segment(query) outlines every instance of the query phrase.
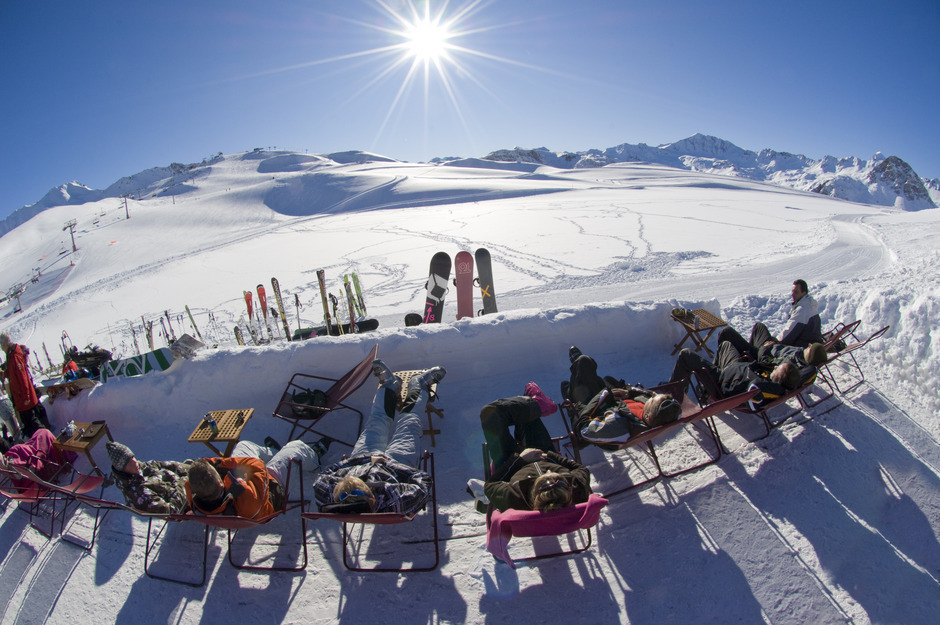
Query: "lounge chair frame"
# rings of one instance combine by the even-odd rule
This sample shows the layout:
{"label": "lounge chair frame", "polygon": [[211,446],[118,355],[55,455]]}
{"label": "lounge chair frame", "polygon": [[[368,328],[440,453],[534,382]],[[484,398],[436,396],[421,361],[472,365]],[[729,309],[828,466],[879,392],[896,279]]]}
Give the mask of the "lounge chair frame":
{"label": "lounge chair frame", "polygon": [[[855,341],[846,345],[839,351],[833,353],[825,363],[819,367],[820,376],[840,395],[844,396],[865,382],[865,375],[853,352],[864,347],[887,332],[890,326],[885,326],[874,332],[863,340],[859,340],[854,331],[861,321],[857,321],[842,329],[843,333],[832,340],[833,346],[838,338],[850,337]],[[844,373],[850,380],[850,384],[844,388],[840,387],[831,367],[838,364]]]}
{"label": "lounge chair frame", "polygon": [[[306,520],[301,516],[301,525],[302,563],[294,566],[263,566],[251,563],[243,564],[236,563],[232,555],[234,542],[237,534],[240,530],[259,527],[292,510],[305,505],[302,466],[301,461],[291,460],[284,486],[285,504],[283,508],[258,519],[224,515],[204,515],[193,512],[166,514],[153,514],[141,513],[125,506],[120,506],[148,519],[148,532],[146,541],[144,567],[147,577],[197,587],[204,586],[207,575],[207,556],[209,544],[210,528],[223,529],[227,531],[227,557],[230,564],[237,569],[258,572],[280,571],[287,572],[299,572],[306,568],[308,560],[308,551],[306,543]],[[198,582],[156,574],[151,569],[151,555],[156,548],[160,536],[170,522],[192,522],[204,525],[202,557],[202,575]],[[300,488],[300,499],[293,501],[286,500],[290,488],[291,474],[296,464]],[[154,535],[153,524],[155,520],[165,521]]]}
{"label": "lounge chair frame", "polygon": [[[28,468],[21,466],[15,466],[14,470],[24,479],[28,480],[39,488],[51,493],[52,510],[50,515],[51,519],[50,538],[54,530],[54,523],[56,518],[61,519],[59,534],[61,538],[87,551],[91,551],[95,541],[100,521],[100,508],[96,508],[95,520],[91,539],[86,543],[80,542],[73,538],[66,532],[67,526],[66,522],[69,517],[69,509],[77,510],[84,497],[97,490],[99,495],[103,495],[106,480],[103,476],[97,475],[84,474],[74,470],[71,471],[71,483],[61,485],[42,479]],[[62,501],[62,509],[56,513],[57,504]],[[43,530],[34,525],[41,532],[45,534]]]}
{"label": "lounge chair frame", "polygon": [[[431,509],[425,506],[424,510],[430,514],[433,528],[433,541],[434,559],[432,564],[424,566],[398,567],[371,567],[359,566],[350,556],[350,546],[353,540],[349,526],[353,524],[368,525],[391,525],[412,522],[418,513],[406,514],[389,512],[377,513],[357,513],[303,512],[301,516],[306,520],[330,520],[342,523],[343,549],[343,565],[348,570],[362,573],[381,572],[427,572],[435,570],[440,564],[440,542],[438,524],[438,510],[436,492],[436,483],[433,453],[425,450],[419,462],[422,470],[431,476],[431,493],[428,503]],[[357,555],[362,546],[359,542],[360,548],[356,549]]]}
{"label": "lounge chair frame", "polygon": [[[520,538],[555,537],[568,536],[569,547],[546,553],[519,558],[513,558],[513,562],[527,562],[565,556],[576,555],[586,551],[593,545],[593,536],[591,527],[575,528],[569,531],[563,532],[552,531],[519,533],[513,535]],[[490,474],[491,461],[485,441],[482,447],[483,451],[484,471],[484,479],[488,481]],[[491,502],[486,508],[487,543],[489,541],[493,515],[496,511]],[[547,519],[555,513],[561,511],[538,512],[534,511],[527,511]],[[575,505],[582,511],[587,507],[587,502]],[[553,439],[553,443],[558,447],[558,439]],[[561,441],[567,437],[560,437]]]}
{"label": "lounge chair frame", "polygon": [[[358,415],[358,424],[356,436],[361,432],[363,416],[361,411],[343,402],[363,385],[371,372],[371,366],[377,355],[378,345],[377,343],[361,361],[340,378],[330,378],[321,376],[299,373],[294,374],[288,384],[273,414],[276,417],[292,423],[292,428],[287,440],[293,440],[304,437],[308,433],[323,436],[327,434],[315,428],[324,418],[343,409],[349,410]],[[294,392],[309,392],[316,381],[333,382],[326,392],[326,404],[320,407],[294,402]],[[345,441],[332,436],[335,441],[352,448],[355,442]],[[299,428],[300,434],[295,437],[295,433]],[[304,414],[297,413],[302,410]]]}
{"label": "lounge chair frame", "polygon": [[[649,429],[631,437],[623,443],[604,443],[595,445],[611,453],[637,447],[652,460],[656,470],[655,474],[645,479],[615,490],[605,492],[605,497],[609,498],[652,483],[664,478],[669,479],[700,469],[718,462],[726,451],[714,422],[714,417],[752,398],[757,394],[756,390],[698,406],[688,400],[682,390],[686,385],[686,381],[682,380],[647,389],[653,392],[667,393],[675,397],[682,397],[682,414],[676,421]],[[706,433],[714,446],[714,452],[704,447],[706,454],[706,460],[672,471],[664,470],[654,441],[676,429],[687,425],[693,425]],[[594,443],[585,440],[571,428],[573,405],[569,400],[560,405],[563,419],[576,453],[576,460],[580,461],[578,447]]]}

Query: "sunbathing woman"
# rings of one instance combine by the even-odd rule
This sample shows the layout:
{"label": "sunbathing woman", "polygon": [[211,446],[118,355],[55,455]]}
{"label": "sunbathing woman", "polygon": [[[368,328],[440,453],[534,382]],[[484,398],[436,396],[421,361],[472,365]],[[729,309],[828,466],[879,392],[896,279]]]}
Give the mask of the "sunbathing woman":
{"label": "sunbathing woman", "polygon": [[481,422],[491,462],[490,476],[484,485],[484,495],[500,512],[510,508],[518,509],[552,510],[587,501],[590,492],[590,474],[587,468],[555,452],[550,434],[540,418],[555,412],[556,406],[533,382],[526,386],[526,395],[497,400],[485,406],[481,411]]}

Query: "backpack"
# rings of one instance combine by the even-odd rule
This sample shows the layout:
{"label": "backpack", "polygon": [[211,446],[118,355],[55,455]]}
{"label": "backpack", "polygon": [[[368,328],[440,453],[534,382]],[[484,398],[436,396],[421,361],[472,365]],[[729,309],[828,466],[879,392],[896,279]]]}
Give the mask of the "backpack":
{"label": "backpack", "polygon": [[318,389],[310,390],[308,389],[300,392],[294,391],[291,398],[291,403],[304,405],[296,405],[292,406],[292,410],[295,416],[303,418],[314,418],[321,415],[324,411],[308,409],[302,406],[308,406],[315,408],[321,408],[326,406],[328,398],[324,391]]}

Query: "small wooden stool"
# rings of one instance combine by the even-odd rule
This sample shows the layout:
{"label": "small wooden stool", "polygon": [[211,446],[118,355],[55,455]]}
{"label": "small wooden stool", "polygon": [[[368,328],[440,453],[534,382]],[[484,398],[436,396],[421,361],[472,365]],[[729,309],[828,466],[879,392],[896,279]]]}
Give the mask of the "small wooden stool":
{"label": "small wooden stool", "polygon": [[[440,429],[435,429],[431,417],[432,413],[442,419],[444,414],[442,409],[433,404],[437,398],[437,384],[435,383],[429,387],[429,398],[425,408],[428,421],[428,428],[423,430],[423,434],[429,436],[431,440],[431,447],[435,446],[435,436],[441,433]],[[400,371],[393,373],[402,380],[402,385],[399,403],[399,409],[406,399],[407,391],[410,379],[414,376],[423,373],[423,370],[411,370],[407,371]]]}

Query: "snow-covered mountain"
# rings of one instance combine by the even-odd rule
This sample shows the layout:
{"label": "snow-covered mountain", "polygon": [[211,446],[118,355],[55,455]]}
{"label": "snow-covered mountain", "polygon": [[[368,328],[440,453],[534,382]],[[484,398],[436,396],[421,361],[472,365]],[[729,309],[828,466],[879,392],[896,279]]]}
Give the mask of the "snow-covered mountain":
{"label": "snow-covered mountain", "polygon": [[[583,152],[552,152],[546,148],[498,150],[486,156],[486,160],[541,164],[564,169],[597,167],[624,162],[647,162],[696,171],[747,178],[861,203],[915,210],[937,207],[940,202],[940,180],[920,178],[906,162],[895,156],[884,157],[880,152],[867,161],[852,157],[838,159],[829,155],[817,161],[800,155],[766,149],[756,153],[739,147],[728,141],[704,134],[697,134],[677,142],[654,147],[642,143],[634,145],[626,143],[604,150],[593,149]],[[18,209],[0,223],[0,237],[50,207],[82,204],[107,198],[157,196],[167,196],[182,193],[191,188],[195,177],[222,158],[221,153],[197,163],[187,165],[174,163],[167,167],[156,167],[122,178],[104,190],[95,190],[75,181],[53,188],[38,202]],[[292,153],[297,167],[314,162],[326,164],[361,164],[367,162],[397,162],[395,159],[363,151],[352,150],[316,156]],[[431,163],[440,164],[464,160],[460,157],[432,158]],[[257,147],[253,153],[268,154]]]}
{"label": "snow-covered mountain", "polygon": [[854,157],[840,158],[827,156],[817,161],[802,155],[766,149],[755,152],[743,149],[726,140],[700,133],[680,141],[654,147],[642,143],[635,145],[626,143],[603,150],[592,149],[582,152],[553,152],[546,148],[499,150],[485,156],[488,160],[534,162],[561,168],[590,168],[625,162],[647,162],[696,171],[747,178],[861,203],[915,210],[935,208],[940,200],[940,181],[920,178],[907,163],[897,156],[887,156],[877,152],[868,162]]}

